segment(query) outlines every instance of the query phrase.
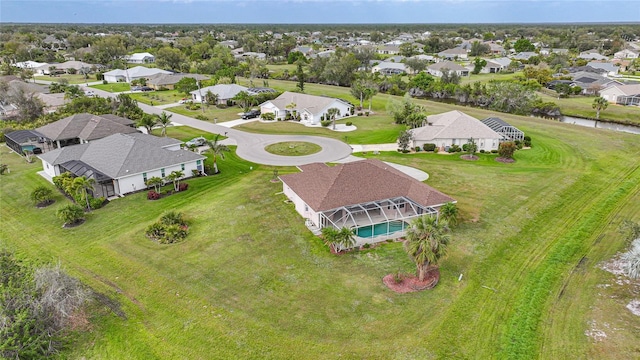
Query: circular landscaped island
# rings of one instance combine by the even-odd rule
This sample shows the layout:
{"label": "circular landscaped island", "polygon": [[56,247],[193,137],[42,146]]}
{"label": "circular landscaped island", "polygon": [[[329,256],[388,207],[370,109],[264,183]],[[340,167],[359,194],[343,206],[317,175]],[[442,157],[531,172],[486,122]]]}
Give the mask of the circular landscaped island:
{"label": "circular landscaped island", "polygon": [[268,145],[265,148],[266,151],[272,154],[284,156],[301,156],[314,154],[320,152],[322,149],[322,147],[316,144],[308,142],[290,141],[292,142],[280,142]]}

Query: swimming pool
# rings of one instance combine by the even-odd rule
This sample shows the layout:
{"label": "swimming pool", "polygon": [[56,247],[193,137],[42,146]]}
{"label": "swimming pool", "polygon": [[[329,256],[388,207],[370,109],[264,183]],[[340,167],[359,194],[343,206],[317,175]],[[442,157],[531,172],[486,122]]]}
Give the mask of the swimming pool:
{"label": "swimming pool", "polygon": [[[366,238],[373,237],[381,235],[386,235],[391,234],[395,232],[400,231],[407,228],[407,223],[400,221],[392,221],[388,223],[382,223],[376,224],[372,226],[366,226],[360,227],[355,229],[356,236]],[[386,229],[388,224],[388,230]]]}

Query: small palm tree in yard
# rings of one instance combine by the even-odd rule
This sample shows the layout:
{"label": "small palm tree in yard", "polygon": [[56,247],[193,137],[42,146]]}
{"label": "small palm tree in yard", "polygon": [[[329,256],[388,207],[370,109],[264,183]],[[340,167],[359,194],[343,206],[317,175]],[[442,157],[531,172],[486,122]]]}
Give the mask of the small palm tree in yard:
{"label": "small palm tree in yard", "polygon": [[451,202],[446,202],[439,210],[441,219],[446,220],[449,225],[453,226],[457,225],[458,221],[458,215],[459,211],[455,203]]}
{"label": "small palm tree in yard", "polygon": [[230,151],[227,146],[219,142],[219,134],[217,134],[213,141],[207,141],[207,145],[210,147],[205,151],[213,155],[213,160],[214,174],[220,173],[217,166],[217,155],[224,159],[224,152]]}
{"label": "small palm tree in yard", "polygon": [[148,187],[153,187],[155,191],[155,192],[159,193],[160,189],[160,188],[163,184],[163,179],[159,177],[152,177],[148,179],[145,184]]}
{"label": "small palm tree in yard", "polygon": [[340,110],[337,108],[331,108],[327,110],[327,115],[332,122],[332,127],[334,131],[335,129],[335,121],[337,116],[340,116]]}
{"label": "small palm tree in yard", "polygon": [[171,124],[171,119],[172,115],[167,113],[163,111],[160,115],[155,115],[157,118],[157,124],[162,127],[161,128],[161,136],[165,136],[166,138],[166,130]]}
{"label": "small palm tree in yard", "polygon": [[447,246],[450,240],[449,229],[446,220],[439,220],[435,217],[429,216],[422,216],[412,221],[407,231],[404,246],[407,253],[416,265],[417,269],[418,280],[423,282],[430,266],[436,267],[440,259],[446,254]]}
{"label": "small palm tree in yard", "polygon": [[592,108],[596,110],[596,119],[599,119],[600,112],[604,110],[608,107],[608,101],[602,97],[599,97],[595,98],[592,104]]}
{"label": "small palm tree in yard", "polygon": [[83,208],[75,204],[69,204],[59,208],[56,212],[56,216],[64,222],[64,225],[72,225],[77,223],[84,218],[84,213]]}
{"label": "small palm tree in yard", "polygon": [[52,202],[53,192],[51,189],[45,186],[40,186],[33,190],[33,191],[30,196],[33,201],[38,205],[44,204],[48,204]]}
{"label": "small palm tree in yard", "polygon": [[76,193],[82,195],[86,202],[87,210],[91,210],[89,199],[89,192],[94,190],[95,180],[92,178],[88,178],[84,176],[76,177],[73,181],[72,186]]}
{"label": "small palm tree in yard", "polygon": [[148,114],[144,114],[143,116],[136,124],[137,127],[143,127],[147,130],[147,134],[151,134],[153,127],[156,126],[157,122],[157,118],[155,116]]}
{"label": "small palm tree in yard", "polygon": [[355,245],[355,234],[352,229],[344,227],[339,230],[331,226],[322,228],[323,239],[326,245],[331,247],[337,252],[351,248]]}
{"label": "small palm tree in yard", "polygon": [[184,177],[184,172],[180,171],[172,171],[167,177],[168,180],[172,181],[174,187],[174,191],[176,191],[177,192],[179,188],[179,182],[182,177]]}

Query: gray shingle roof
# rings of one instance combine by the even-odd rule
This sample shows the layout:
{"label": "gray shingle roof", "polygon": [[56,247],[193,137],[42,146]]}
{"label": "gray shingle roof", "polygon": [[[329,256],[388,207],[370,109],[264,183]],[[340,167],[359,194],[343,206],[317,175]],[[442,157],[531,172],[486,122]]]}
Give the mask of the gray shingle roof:
{"label": "gray shingle roof", "polygon": [[448,61],[442,61],[428,66],[428,69],[439,71],[443,69],[447,69],[451,71],[467,71],[469,70],[465,68],[458,64],[454,62]]}
{"label": "gray shingle roof", "polygon": [[335,101],[343,101],[345,100],[321,96],[317,96],[299,93],[290,92],[286,91],[275,99],[267,101],[273,104],[279,109],[286,109],[287,105],[294,103],[296,105],[295,110],[300,111],[306,109],[315,114],[324,109]]}
{"label": "gray shingle roof", "polygon": [[185,150],[178,150],[172,151],[152,144],[160,142],[155,140],[155,136],[137,133],[139,134],[116,134],[88,143],[60,148],[38,156],[43,160],[53,165],[58,165],[74,160],[79,161],[114,179],[126,176],[172,166],[205,158],[204,156]]}
{"label": "gray shingle roof", "polygon": [[450,197],[427,185],[401,172],[377,159],[369,159],[349,163],[341,164],[331,167],[318,163],[300,166],[302,173],[291,174],[280,176],[281,180],[288,186],[308,205],[315,211],[324,211],[340,207],[404,196],[424,206],[437,206],[454,200]]}
{"label": "gray shingle roof", "polygon": [[133,133],[138,131],[135,128],[128,126],[133,124],[133,121],[113,115],[96,115],[85,113],[73,115],[50,124],[35,129],[49,139],[54,141],[78,138],[89,141],[97,139],[118,133]]}

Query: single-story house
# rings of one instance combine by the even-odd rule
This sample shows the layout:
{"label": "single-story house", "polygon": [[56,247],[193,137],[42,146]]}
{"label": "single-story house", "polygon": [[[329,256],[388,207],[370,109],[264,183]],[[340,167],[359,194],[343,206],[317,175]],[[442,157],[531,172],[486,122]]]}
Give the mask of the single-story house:
{"label": "single-story house", "polygon": [[379,73],[385,75],[395,75],[400,74],[407,73],[407,69],[404,63],[399,63],[393,62],[383,61],[372,67],[372,73]]}
{"label": "single-story house", "polygon": [[610,79],[593,72],[584,71],[581,71],[570,74],[574,82],[573,86],[580,86],[582,89],[582,93],[586,95],[593,95],[598,94],[600,90],[614,84],[618,85],[622,85],[622,83],[616,80]]}
{"label": "single-story house", "polygon": [[241,59],[250,57],[262,60],[266,59],[266,55],[265,53],[255,52],[243,52],[234,56],[237,59]]}
{"label": "single-story house", "polygon": [[90,70],[95,65],[79,61],[67,61],[62,63],[46,63],[39,66],[34,69],[37,74],[44,75],[50,75],[52,72],[51,68],[55,68],[54,73],[69,73],[69,69],[73,69],[77,72],[83,69]]}
{"label": "single-story house", "polygon": [[30,69],[35,70],[35,69],[48,64],[46,63],[42,63],[29,60],[27,61],[14,63],[13,66],[24,69]]}
{"label": "single-story house", "polygon": [[456,202],[452,198],[396,169],[388,164],[376,159],[367,159],[331,166],[321,163],[315,163],[299,166],[300,173],[289,174],[280,176],[283,186],[283,192],[293,203],[297,212],[305,219],[309,227],[318,231],[324,227],[349,228],[355,232],[358,246],[367,243],[374,243],[403,236],[411,219],[425,215],[437,216],[439,207],[449,202]]}
{"label": "single-story house", "polygon": [[91,142],[57,149],[38,156],[42,162],[45,176],[51,178],[68,171],[75,176],[86,176],[96,181],[94,195],[107,197],[118,196],[147,188],[146,181],[152,177],[159,177],[163,179],[173,171],[182,171],[185,177],[192,177],[192,170],[204,171],[204,162],[205,156],[189,151],[180,149],[181,140],[138,133],[131,134],[116,134]]}
{"label": "single-story house", "polygon": [[589,66],[596,69],[600,69],[605,70],[607,74],[618,74],[619,70],[619,67],[611,63],[607,62],[600,62],[592,61],[586,64]]}
{"label": "single-story house", "polygon": [[395,55],[400,53],[400,50],[399,45],[384,45],[377,48],[377,52],[378,54],[391,55]]}
{"label": "single-story house", "polygon": [[[503,65],[493,61],[489,59],[485,59],[486,63],[486,65],[481,69],[480,73],[486,74],[491,73],[497,73],[501,71],[505,68]],[[465,67],[471,72],[473,71],[475,67],[474,63],[471,63]]]}
{"label": "single-story house", "polygon": [[541,49],[540,50],[540,55],[544,55],[547,56],[551,54],[566,55],[570,52],[569,51],[568,49],[560,48],[543,48]]}
{"label": "single-story house", "polygon": [[126,56],[125,55],[125,60],[129,63],[143,64],[148,63],[154,63],[155,61],[155,56],[147,52],[143,52],[145,53],[136,53]]}
{"label": "single-story house", "polygon": [[228,100],[232,100],[237,94],[243,91],[248,92],[248,88],[237,84],[220,84],[211,86],[192,91],[190,93],[193,101],[198,103],[202,102],[206,98],[206,94],[209,92],[218,96],[218,104],[225,104]]}
{"label": "single-story house", "polygon": [[496,132],[480,121],[458,110],[455,110],[439,114],[427,116],[426,125],[421,127],[415,128],[410,130],[413,135],[412,147],[418,146],[423,147],[427,143],[435,144],[440,150],[447,150],[450,146],[455,145],[461,147],[468,142],[470,138],[473,138],[477,146],[478,151],[482,150],[489,151],[498,149],[499,143],[502,139],[502,135]]}
{"label": "single-story house", "polygon": [[169,90],[173,90],[176,83],[185,78],[193,78],[199,81],[207,80],[210,78],[208,76],[197,74],[180,73],[178,74],[158,74],[150,76],[147,80],[146,85],[156,90],[165,89]]}
{"label": "single-story house", "polygon": [[600,96],[606,100],[613,103],[617,104],[630,105],[640,105],[639,100],[640,102],[640,84],[626,85],[622,85],[614,84],[600,90]]}
{"label": "single-story house", "polygon": [[444,50],[438,53],[439,58],[450,59],[468,59],[468,53],[465,49],[458,47],[450,49]]}
{"label": "single-story house", "polygon": [[504,141],[513,141],[517,140],[522,141],[524,140],[524,132],[515,127],[511,125],[505,121],[497,117],[490,117],[480,121],[494,131],[502,135]]}
{"label": "single-story house", "polygon": [[513,61],[513,60],[507,57],[502,57],[498,58],[494,58],[490,60],[494,63],[500,64],[502,67],[504,69],[509,67]]}
{"label": "single-story house", "polygon": [[145,79],[158,74],[172,74],[172,72],[160,69],[154,68],[149,68],[141,66],[137,66],[129,69],[117,69],[107,72],[103,73],[104,79],[108,82],[130,82],[137,79],[144,78]]}
{"label": "single-story house", "polygon": [[139,132],[134,126],[134,121],[111,114],[99,115],[95,115],[87,113],[81,113],[70,116],[49,124],[37,128],[36,131],[44,136],[48,148],[59,148],[71,145],[84,143],[99,139],[113,134],[120,133],[128,134]]}
{"label": "single-story house", "polygon": [[455,72],[459,76],[469,76],[470,70],[454,62],[448,61],[443,61],[428,66],[426,71],[430,74],[434,76],[441,77],[445,71],[451,72]]}
{"label": "single-story house", "polygon": [[418,54],[420,55],[415,55],[411,57],[411,58],[419,60],[431,62],[435,62],[436,60],[436,58],[432,55]]}
{"label": "single-story house", "polygon": [[608,57],[606,56],[601,55],[598,51],[599,50],[591,49],[593,50],[584,51],[580,53],[577,57],[580,59],[591,60],[608,60]]}
{"label": "single-story house", "polygon": [[312,47],[308,46],[297,46],[290,51],[293,52],[298,52],[302,53],[305,57],[307,57],[314,53],[314,51]]}
{"label": "single-story house", "polygon": [[63,106],[69,102],[69,100],[65,98],[66,94],[62,93],[55,93],[51,94],[41,93],[34,93],[35,97],[39,98],[43,103],[45,105],[44,110],[47,113],[52,113],[62,106]]}
{"label": "single-story house", "polygon": [[331,49],[328,50],[320,51],[319,52],[310,54],[309,57],[312,58],[312,59],[317,57],[322,58],[327,58],[331,56],[331,55],[335,53],[335,50]]}
{"label": "single-story house", "polygon": [[493,42],[484,42],[484,44],[489,46],[490,52],[491,54],[498,55],[502,55],[506,54],[506,52],[503,46],[500,45]]}
{"label": "single-story house", "polygon": [[339,114],[335,117],[337,119],[349,116],[354,106],[348,102],[341,99],[290,92],[285,92],[276,98],[260,104],[260,109],[262,114],[269,113],[275,114],[275,119],[285,119],[288,114],[294,112],[301,116],[301,121],[314,125],[319,124],[322,118],[330,108],[338,108]]}
{"label": "single-story house", "polygon": [[220,45],[228,47],[229,49],[233,49],[237,47],[238,46],[238,42],[235,40],[224,40],[219,43]]}
{"label": "single-story house", "polygon": [[517,60],[528,60],[532,57],[537,56],[538,54],[534,52],[521,52],[512,56],[512,59]]}
{"label": "single-story house", "polygon": [[614,54],[614,58],[619,59],[635,59],[639,57],[640,57],[640,50],[632,49],[624,49],[620,51],[619,51]]}

